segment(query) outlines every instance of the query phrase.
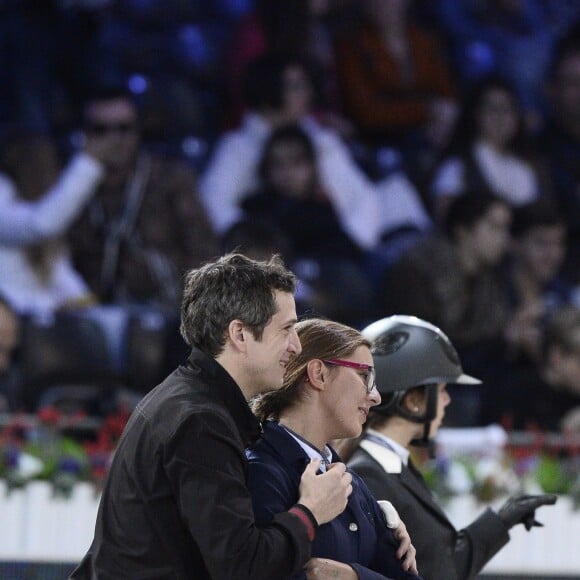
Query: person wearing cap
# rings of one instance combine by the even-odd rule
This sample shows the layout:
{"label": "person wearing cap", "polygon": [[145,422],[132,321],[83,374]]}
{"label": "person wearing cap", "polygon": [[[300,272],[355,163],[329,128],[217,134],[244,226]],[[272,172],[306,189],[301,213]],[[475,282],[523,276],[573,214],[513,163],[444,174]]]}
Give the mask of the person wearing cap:
{"label": "person wearing cap", "polygon": [[475,577],[485,565],[509,540],[509,529],[522,522],[527,529],[542,525],[535,520],[535,511],[539,506],[556,503],[555,495],[522,495],[510,497],[496,513],[490,508],[464,529],[457,531],[433,496],[410,457],[410,445],[428,445],[439,429],[450,399],[446,384],[473,385],[481,381],[464,373],[457,352],[448,338],[439,328],[417,317],[396,315],[374,322],[361,332],[371,342],[378,390],[381,396],[381,404],[373,407],[361,438],[352,454],[345,444],[342,455],[350,469],[362,477],[375,497],[391,501],[406,525],[417,551],[417,566],[426,580],[468,580]]}

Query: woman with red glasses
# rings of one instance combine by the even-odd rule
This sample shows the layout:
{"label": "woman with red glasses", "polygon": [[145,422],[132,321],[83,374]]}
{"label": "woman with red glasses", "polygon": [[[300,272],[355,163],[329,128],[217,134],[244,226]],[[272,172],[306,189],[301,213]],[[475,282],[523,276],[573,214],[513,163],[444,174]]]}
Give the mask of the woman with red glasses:
{"label": "woman with red glasses", "polygon": [[[318,461],[323,472],[341,460],[328,443],[332,440],[360,436],[370,408],[382,401],[375,386],[373,362],[369,343],[357,330],[335,322],[313,318],[299,322],[296,327],[303,351],[287,363],[282,390],[261,395],[252,401],[252,408],[263,423],[263,437],[246,451],[250,463],[249,482],[257,524],[267,525],[275,514],[295,504],[299,495],[300,476],[311,460]],[[383,511],[362,480],[353,474],[352,491],[345,511],[332,521],[321,526],[312,518],[316,533],[312,546],[312,557],[299,578],[338,578],[345,579],[416,578],[415,550],[403,524],[396,513],[388,513],[390,505],[385,506]]]}

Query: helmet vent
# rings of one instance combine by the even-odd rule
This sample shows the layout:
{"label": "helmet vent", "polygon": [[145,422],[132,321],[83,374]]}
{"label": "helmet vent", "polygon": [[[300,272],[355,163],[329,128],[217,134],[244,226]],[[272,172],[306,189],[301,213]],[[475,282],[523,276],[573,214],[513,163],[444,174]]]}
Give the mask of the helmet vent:
{"label": "helmet vent", "polygon": [[376,342],[376,349],[383,355],[389,355],[393,354],[402,348],[409,338],[409,333],[398,331],[396,332],[392,332],[385,336],[379,338]]}
{"label": "helmet vent", "polygon": [[451,345],[449,341],[444,339],[440,336],[437,336],[436,339],[439,343],[444,353],[449,360],[455,365],[460,365],[460,360],[455,348]]}

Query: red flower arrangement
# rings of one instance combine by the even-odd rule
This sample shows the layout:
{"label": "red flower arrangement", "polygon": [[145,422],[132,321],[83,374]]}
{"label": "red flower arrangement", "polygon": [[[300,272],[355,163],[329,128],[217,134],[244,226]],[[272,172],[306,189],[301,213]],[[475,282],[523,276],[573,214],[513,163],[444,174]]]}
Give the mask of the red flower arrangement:
{"label": "red flower arrangement", "polygon": [[33,416],[18,414],[11,416],[0,429],[0,476],[6,480],[10,489],[24,486],[28,481],[41,480],[52,482],[55,492],[67,495],[78,481],[88,481],[95,484],[96,492],[100,491],[108,470],[112,457],[129,416],[128,410],[121,410],[100,420],[88,417],[80,413],[68,415],[53,407],[45,407]]}

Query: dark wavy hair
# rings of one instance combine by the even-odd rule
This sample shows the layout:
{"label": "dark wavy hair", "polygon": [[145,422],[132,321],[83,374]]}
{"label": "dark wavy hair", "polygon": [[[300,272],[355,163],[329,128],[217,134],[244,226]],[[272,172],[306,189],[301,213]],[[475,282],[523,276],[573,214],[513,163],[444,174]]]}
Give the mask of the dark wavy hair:
{"label": "dark wavy hair", "polygon": [[264,329],[276,312],[277,307],[275,297],[276,291],[295,293],[296,281],[294,274],[286,268],[280,256],[276,255],[267,261],[257,261],[236,253],[230,253],[200,267],[189,271],[185,277],[184,294],[182,302],[180,331],[187,345],[196,347],[214,357],[223,351],[228,325],[233,320],[240,320],[250,329],[255,339],[260,341]]}
{"label": "dark wavy hair", "polygon": [[455,240],[457,236],[457,232],[459,228],[471,229],[486,215],[492,206],[499,204],[510,207],[506,201],[499,197],[485,190],[470,190],[454,198],[451,202],[443,223],[443,230],[446,236],[451,240]]}

